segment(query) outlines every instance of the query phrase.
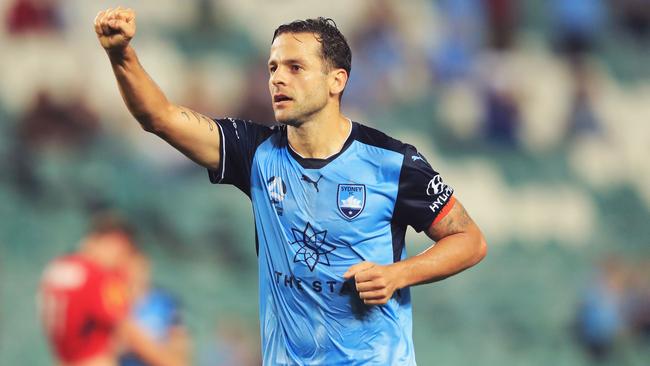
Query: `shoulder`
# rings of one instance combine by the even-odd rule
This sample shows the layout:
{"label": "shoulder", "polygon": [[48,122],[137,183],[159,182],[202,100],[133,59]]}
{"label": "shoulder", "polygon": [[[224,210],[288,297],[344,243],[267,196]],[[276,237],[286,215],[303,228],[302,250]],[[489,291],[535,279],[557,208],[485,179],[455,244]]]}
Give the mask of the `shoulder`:
{"label": "shoulder", "polygon": [[357,130],[356,135],[356,140],[362,143],[398,153],[402,155],[410,155],[417,154],[417,150],[413,146],[392,137],[379,130],[367,126],[357,122],[355,122]]}
{"label": "shoulder", "polygon": [[179,303],[178,298],[170,292],[164,289],[158,287],[154,287],[148,292],[147,297],[149,301],[163,307],[169,307],[167,308],[177,307]]}
{"label": "shoulder", "polygon": [[92,268],[80,257],[68,255],[56,258],[50,262],[48,264],[43,271],[41,280],[43,284],[49,285],[59,288],[68,288],[66,289],[78,288],[86,285],[93,276]]}
{"label": "shoulder", "polygon": [[249,120],[238,119],[238,118],[227,117],[225,118],[220,118],[214,119],[221,127],[232,128],[237,130],[242,129],[245,131],[255,131],[255,132],[271,134],[280,132],[280,126],[272,124],[266,123],[256,122]]}
{"label": "shoulder", "polygon": [[222,118],[220,119],[215,119],[215,121],[218,125],[223,138],[227,141],[231,141],[237,144],[252,144],[253,146],[257,146],[270,138],[275,138],[275,136],[281,136],[283,131],[282,126],[273,125],[234,118]]}

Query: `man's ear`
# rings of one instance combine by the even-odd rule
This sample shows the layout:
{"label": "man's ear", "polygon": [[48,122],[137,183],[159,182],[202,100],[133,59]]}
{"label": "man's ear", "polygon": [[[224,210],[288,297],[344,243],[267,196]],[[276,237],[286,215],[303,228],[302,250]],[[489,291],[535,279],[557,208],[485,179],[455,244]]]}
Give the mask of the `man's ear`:
{"label": "man's ear", "polygon": [[337,68],[339,69],[333,69],[330,73],[329,82],[330,80],[330,94],[335,95],[342,93],[346,85],[348,80],[348,76],[347,72],[343,69]]}

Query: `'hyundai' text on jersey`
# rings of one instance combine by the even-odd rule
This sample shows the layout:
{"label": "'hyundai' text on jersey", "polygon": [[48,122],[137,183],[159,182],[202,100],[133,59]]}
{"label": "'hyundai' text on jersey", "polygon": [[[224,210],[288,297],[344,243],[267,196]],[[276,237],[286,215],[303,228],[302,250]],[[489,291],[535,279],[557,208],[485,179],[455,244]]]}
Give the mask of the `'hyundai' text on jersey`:
{"label": "'hyundai' text on jersey", "polygon": [[397,291],[386,305],[367,307],[359,297],[352,279],[345,282],[342,276],[350,266],[367,260],[384,266],[405,258],[404,238],[407,224],[419,231],[426,230],[433,222],[442,218],[453,205],[452,191],[414,147],[400,142],[374,129],[352,122],[351,132],[341,151],[327,159],[303,159],[288,145],[286,127],[270,128],[234,119],[217,120],[221,136],[221,166],[209,172],[211,182],[234,184],[251,198],[256,228],[259,269],[261,339],[264,365],[415,365],[412,337],[411,299],[408,287]]}

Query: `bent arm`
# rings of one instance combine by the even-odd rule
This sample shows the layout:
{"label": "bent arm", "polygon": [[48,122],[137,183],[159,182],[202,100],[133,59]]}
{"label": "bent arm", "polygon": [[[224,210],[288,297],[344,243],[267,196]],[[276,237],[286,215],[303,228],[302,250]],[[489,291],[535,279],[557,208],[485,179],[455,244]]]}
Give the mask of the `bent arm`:
{"label": "bent arm", "polygon": [[107,51],[122,97],[128,109],[146,131],[156,134],[197,163],[208,168],[215,168],[219,167],[220,151],[220,137],[219,128],[213,120],[201,114],[184,107],[175,105],[168,100],[164,94],[142,67],[132,46],[128,46],[122,50],[113,52]]}
{"label": "bent arm", "polygon": [[446,216],[439,222],[432,225],[426,232],[429,237],[437,242],[417,255],[393,264],[395,271],[398,275],[398,288],[439,281],[456,274],[475,265],[483,259],[487,252],[487,245],[484,237],[479,228],[469,216],[460,202],[456,200],[449,203],[454,205]]}

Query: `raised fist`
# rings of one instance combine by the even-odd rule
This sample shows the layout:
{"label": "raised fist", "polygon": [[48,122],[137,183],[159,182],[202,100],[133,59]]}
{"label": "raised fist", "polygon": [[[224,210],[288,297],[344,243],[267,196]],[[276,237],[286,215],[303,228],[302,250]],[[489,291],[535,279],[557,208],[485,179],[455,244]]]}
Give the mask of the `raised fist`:
{"label": "raised fist", "polygon": [[135,13],[131,8],[116,7],[118,8],[100,11],[97,15],[94,21],[94,26],[99,40],[102,47],[108,51],[118,51],[123,49],[129,44],[130,40],[134,37],[136,29],[135,17]]}

